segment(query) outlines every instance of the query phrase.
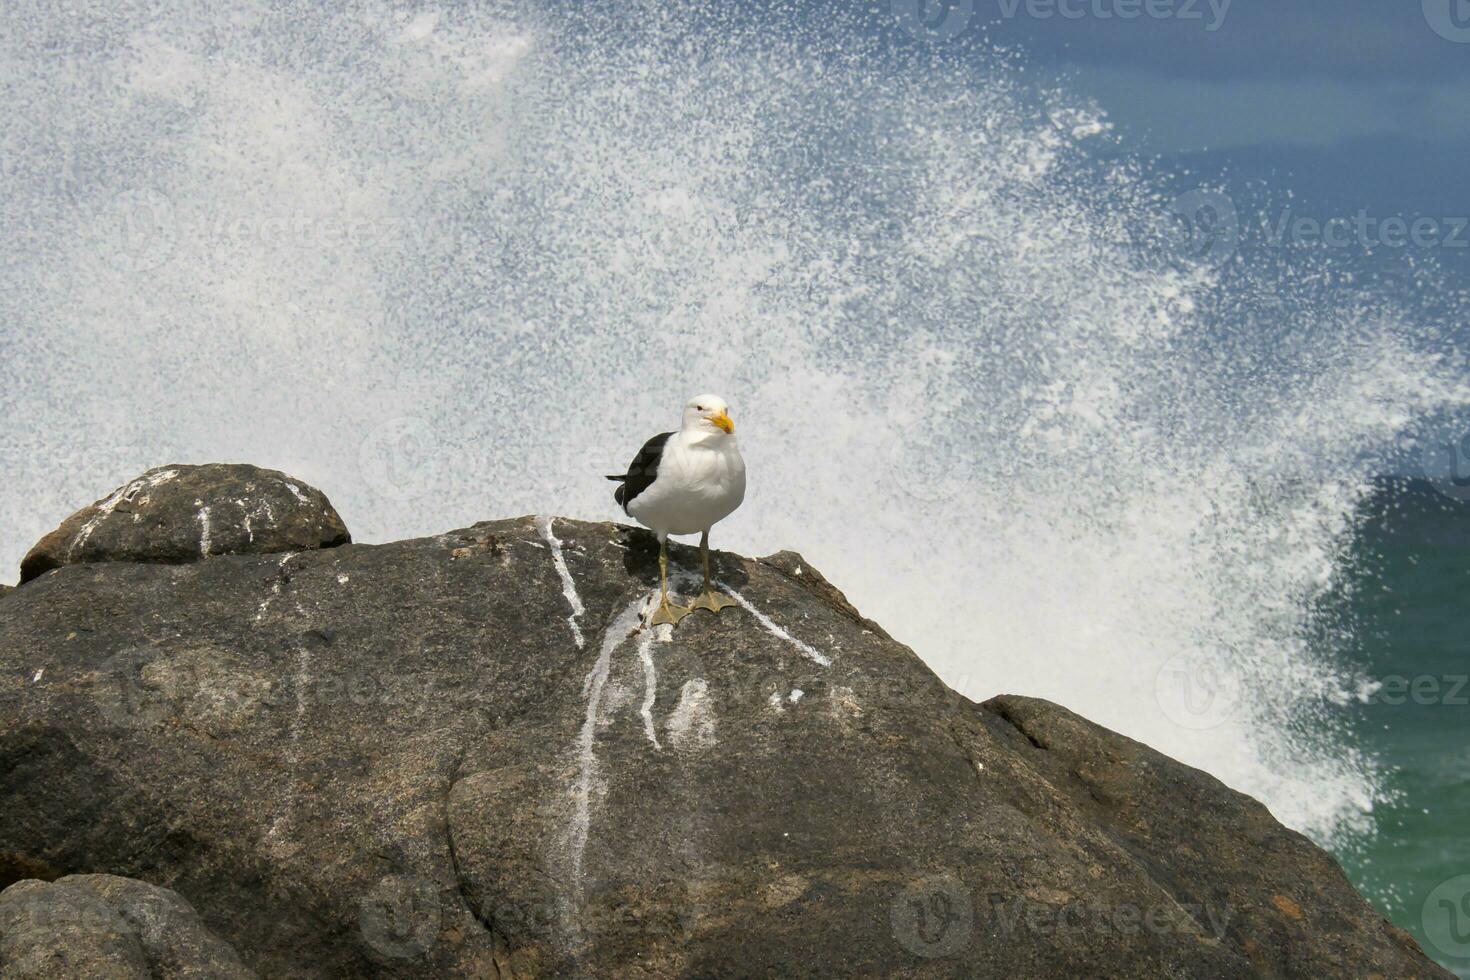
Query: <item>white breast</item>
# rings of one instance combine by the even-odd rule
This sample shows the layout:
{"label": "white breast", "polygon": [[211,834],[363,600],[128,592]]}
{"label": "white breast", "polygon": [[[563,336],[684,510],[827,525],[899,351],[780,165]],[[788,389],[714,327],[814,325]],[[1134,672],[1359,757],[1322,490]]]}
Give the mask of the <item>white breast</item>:
{"label": "white breast", "polygon": [[687,441],[681,432],[668,439],[659,466],[657,480],[629,504],[628,511],[638,521],[656,532],[679,535],[703,532],[735,510],[743,500],[745,489],[745,467],[734,438],[721,439],[717,447]]}

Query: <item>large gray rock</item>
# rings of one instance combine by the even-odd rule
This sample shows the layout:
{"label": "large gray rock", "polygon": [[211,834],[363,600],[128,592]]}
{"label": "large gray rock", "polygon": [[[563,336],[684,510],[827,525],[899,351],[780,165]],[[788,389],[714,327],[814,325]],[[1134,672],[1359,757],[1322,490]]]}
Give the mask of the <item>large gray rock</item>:
{"label": "large gray rock", "polygon": [[193,909],[175,892],[139,881],[107,875],[73,875],[52,883],[24,879],[0,893],[0,975],[9,980],[182,980],[245,980],[255,975],[244,967],[234,950],[203,926]]}
{"label": "large gray rock", "polygon": [[266,554],[334,547],[351,541],[344,523],[321,492],[282,473],[244,464],[211,464],[199,466],[173,465],[152,469],[71,516],[32,548],[20,566],[22,584],[56,568],[78,563],[121,562],[190,563],[211,556],[229,554]]}
{"label": "large gray rock", "polygon": [[[733,977],[878,976],[955,977],[1442,977],[1409,937],[1372,911],[1324,852],[1212,778],[1045,702],[1003,697],[978,706],[948,690],[913,653],[864,620],[835,588],[791,552],[764,561],[717,555],[717,573],[741,605],[650,631],[641,622],[657,571],[650,537],[615,525],[524,519],[488,523],[433,538],[271,557],[240,554],[184,566],[119,564],[67,566],[14,592],[0,617],[0,860],[35,877],[102,869],[175,888],[263,976]],[[696,553],[678,547],[675,563],[696,569]]]}

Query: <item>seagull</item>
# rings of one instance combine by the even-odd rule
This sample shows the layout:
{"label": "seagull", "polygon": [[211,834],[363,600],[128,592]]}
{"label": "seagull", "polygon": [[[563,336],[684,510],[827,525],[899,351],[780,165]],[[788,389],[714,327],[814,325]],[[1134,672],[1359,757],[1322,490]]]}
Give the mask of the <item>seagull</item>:
{"label": "seagull", "polygon": [[[706,609],[715,613],[736,603],[715,591],[711,583],[708,541],[710,527],[733,512],[743,501],[745,490],[745,469],[725,400],[713,394],[697,395],[684,406],[680,431],[657,434],[645,443],[623,475],[609,475],[606,479],[620,483],[613,496],[625,512],[658,535],[661,602],[649,624],[676,624],[694,609]],[[700,533],[705,591],[686,608],[669,602],[667,579],[667,536]]]}

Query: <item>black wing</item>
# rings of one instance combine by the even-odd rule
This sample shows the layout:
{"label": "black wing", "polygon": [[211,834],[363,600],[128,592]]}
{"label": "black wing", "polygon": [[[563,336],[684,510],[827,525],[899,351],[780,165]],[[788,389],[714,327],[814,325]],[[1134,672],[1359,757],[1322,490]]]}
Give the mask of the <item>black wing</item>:
{"label": "black wing", "polygon": [[651,485],[657,477],[658,468],[665,444],[674,433],[666,432],[652,437],[638,453],[623,475],[608,476],[607,479],[622,483],[614,492],[615,501],[627,511],[628,504]]}

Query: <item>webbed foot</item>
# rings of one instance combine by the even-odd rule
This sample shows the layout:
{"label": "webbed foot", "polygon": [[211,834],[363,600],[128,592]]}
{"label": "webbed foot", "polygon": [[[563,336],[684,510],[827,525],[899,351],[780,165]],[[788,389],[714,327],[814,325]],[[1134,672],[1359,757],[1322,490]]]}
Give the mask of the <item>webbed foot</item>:
{"label": "webbed foot", "polygon": [[655,610],[649,621],[650,625],[660,625],[664,624],[675,625],[692,611],[691,609],[671,603],[664,599]]}
{"label": "webbed foot", "polygon": [[690,604],[690,610],[705,609],[717,614],[724,608],[737,605],[737,603],[711,588],[708,588]]}

